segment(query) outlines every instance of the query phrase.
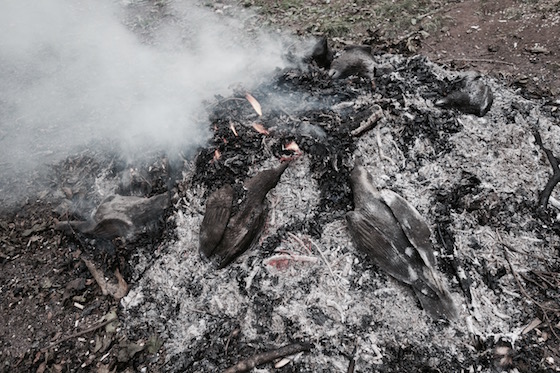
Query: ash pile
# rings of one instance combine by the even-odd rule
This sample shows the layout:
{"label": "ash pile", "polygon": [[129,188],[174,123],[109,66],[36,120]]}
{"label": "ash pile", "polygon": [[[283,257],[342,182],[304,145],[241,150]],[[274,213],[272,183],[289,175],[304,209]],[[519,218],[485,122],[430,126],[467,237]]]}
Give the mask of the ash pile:
{"label": "ash pile", "polygon": [[[121,300],[125,329],[131,341],[157,335],[164,343],[165,355],[151,359],[165,359],[166,370],[195,372],[243,371],[237,363],[259,365],[255,371],[331,372],[336,371],[401,371],[406,370],[477,371],[550,369],[555,363],[554,336],[558,331],[558,290],[540,283],[558,281],[558,228],[555,192],[540,205],[539,199],[553,172],[545,153],[560,154],[559,108],[544,101],[532,101],[489,78],[448,71],[423,58],[374,53],[348,74],[317,59],[277,71],[274,78],[249,92],[238,86],[229,97],[219,96],[207,104],[213,139],[192,159],[185,160],[181,179],[173,190],[168,221],[175,226],[156,250],[131,253],[130,293]],[[456,317],[438,318],[426,312],[410,286],[393,278],[383,267],[356,248],[346,220],[347,213],[360,207],[354,204],[350,175],[358,158],[371,176],[372,187],[397,193],[419,212],[430,228],[436,271],[456,308]],[[199,254],[200,230],[214,192],[228,188],[228,215],[238,214],[248,193],[246,181],[264,170],[279,168],[288,161],[264,200],[268,210],[250,248],[220,261],[224,256]],[[442,100],[475,80],[494,98],[471,106],[444,107]],[[258,353],[277,351],[284,346],[296,348],[264,363]],[[246,220],[233,229],[235,234],[248,226]]]}
{"label": "ash pile", "polygon": [[[239,371],[257,364],[259,372],[407,371],[416,370],[460,371],[531,370],[551,368],[559,358],[553,347],[559,319],[558,290],[551,285],[558,282],[558,223],[550,154],[559,154],[558,106],[542,101],[533,101],[487,77],[448,71],[422,58],[372,53],[368,48],[354,47],[340,53],[333,62],[311,57],[276,72],[273,78],[249,91],[237,86],[229,97],[218,96],[207,104],[212,140],[193,157],[184,158],[179,179],[174,180],[163,157],[145,169],[158,175],[138,179],[136,194],[158,197],[155,205],[134,210],[137,199],[102,208],[117,214],[100,215],[95,223],[69,225],[75,230],[115,242],[135,224],[126,219],[126,212],[152,215],[165,212],[166,226],[142,232],[137,251],[128,243],[128,265],[124,274],[130,290],[121,301],[123,327],[129,340],[147,340],[155,334],[163,343],[163,356],[156,353],[142,359],[138,366],[164,361],[165,370],[194,372]],[[353,174],[358,159],[373,189],[389,190],[403,197],[430,229],[429,243],[434,252],[433,269],[454,308],[452,317],[440,317],[419,300],[415,288],[357,248],[346,218],[349,211],[358,211]],[[276,170],[273,185],[264,192],[263,215],[235,220],[246,209],[252,188],[264,170]],[[201,252],[201,226],[209,232],[209,242],[222,239],[224,219],[205,221],[205,215],[215,204],[228,206],[215,214],[227,214],[231,237]],[[251,244],[248,249],[223,254],[239,235]]]}

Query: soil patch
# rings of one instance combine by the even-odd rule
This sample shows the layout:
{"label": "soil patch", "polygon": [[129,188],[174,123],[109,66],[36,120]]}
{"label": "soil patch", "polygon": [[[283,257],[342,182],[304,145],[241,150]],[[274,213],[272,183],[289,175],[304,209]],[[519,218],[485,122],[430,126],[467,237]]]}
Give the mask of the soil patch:
{"label": "soil patch", "polygon": [[418,52],[427,56],[433,61],[454,68],[469,70],[477,70],[494,76],[511,86],[517,87],[534,97],[558,97],[560,93],[560,84],[556,78],[560,69],[560,57],[557,52],[560,48],[560,3],[555,1],[533,2],[524,2],[502,0],[494,2],[474,1],[465,1],[458,4],[450,4],[449,9],[439,13],[444,19],[444,25],[439,32],[432,33],[422,42]]}

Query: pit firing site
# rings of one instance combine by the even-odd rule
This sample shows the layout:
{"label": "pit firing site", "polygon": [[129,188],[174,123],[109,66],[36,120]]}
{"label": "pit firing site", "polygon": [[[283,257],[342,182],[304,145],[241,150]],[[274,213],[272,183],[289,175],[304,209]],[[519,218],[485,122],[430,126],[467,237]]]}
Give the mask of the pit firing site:
{"label": "pit firing site", "polygon": [[454,71],[419,55],[403,55],[399,46],[379,42],[335,48],[331,39],[313,35],[297,37],[261,29],[249,10],[219,3],[212,6],[138,1],[96,3],[57,1],[27,9],[31,2],[1,6],[0,68],[4,90],[0,97],[1,196],[0,225],[0,358],[2,372],[418,372],[559,372],[560,301],[558,159],[560,154],[559,101],[529,97],[491,77],[472,71]]}

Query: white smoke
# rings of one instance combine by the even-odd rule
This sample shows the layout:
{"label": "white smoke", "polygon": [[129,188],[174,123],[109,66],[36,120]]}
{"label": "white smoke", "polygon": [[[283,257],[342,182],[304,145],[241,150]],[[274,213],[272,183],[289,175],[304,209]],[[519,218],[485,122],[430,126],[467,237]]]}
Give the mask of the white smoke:
{"label": "white smoke", "polygon": [[76,148],[109,141],[118,144],[128,156],[134,156],[146,149],[167,150],[200,145],[208,138],[207,125],[201,121],[204,100],[219,94],[231,92],[231,87],[240,85],[248,89],[260,78],[284,64],[281,38],[259,33],[248,33],[240,19],[218,15],[212,9],[197,6],[190,2],[168,2],[164,10],[167,16],[149,18],[150,12],[132,17],[131,12],[139,10],[133,2],[117,4],[111,1],[45,0],[8,0],[0,2],[0,170],[4,177],[12,169],[25,170],[42,163],[56,161],[72,153]]}

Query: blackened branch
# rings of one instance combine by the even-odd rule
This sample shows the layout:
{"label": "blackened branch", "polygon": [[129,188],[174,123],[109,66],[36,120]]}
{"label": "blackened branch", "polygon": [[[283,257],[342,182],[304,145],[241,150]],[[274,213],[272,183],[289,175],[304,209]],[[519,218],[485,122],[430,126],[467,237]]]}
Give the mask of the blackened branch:
{"label": "blackened branch", "polygon": [[255,367],[272,361],[276,359],[295,354],[304,351],[309,351],[312,347],[312,345],[307,343],[296,343],[284,346],[277,349],[260,353],[252,356],[225,370],[223,373],[234,373],[247,372]]}
{"label": "blackened branch", "polygon": [[354,373],[356,358],[357,350],[358,346],[357,339],[356,339],[354,347],[350,361],[349,366],[347,370],[347,373]]}
{"label": "blackened branch", "polygon": [[560,169],[558,159],[554,155],[551,150],[545,147],[543,143],[539,132],[536,126],[533,129],[535,140],[538,146],[544,151],[553,170],[553,174],[548,181],[544,189],[540,195],[539,200],[539,205],[542,207],[546,207],[548,203],[551,194],[554,188],[560,181]]}

